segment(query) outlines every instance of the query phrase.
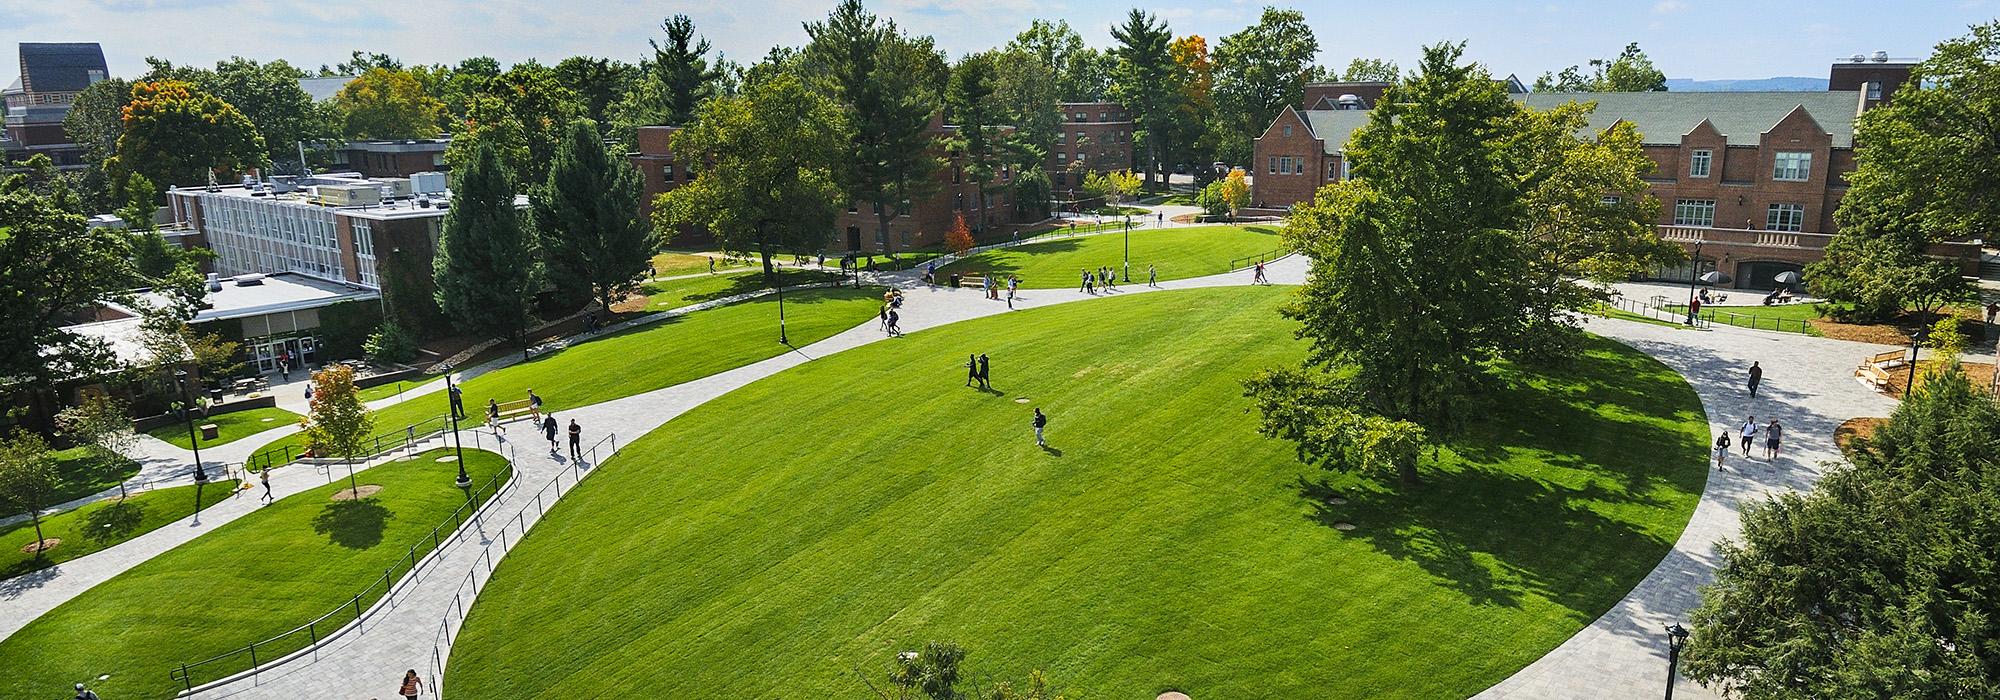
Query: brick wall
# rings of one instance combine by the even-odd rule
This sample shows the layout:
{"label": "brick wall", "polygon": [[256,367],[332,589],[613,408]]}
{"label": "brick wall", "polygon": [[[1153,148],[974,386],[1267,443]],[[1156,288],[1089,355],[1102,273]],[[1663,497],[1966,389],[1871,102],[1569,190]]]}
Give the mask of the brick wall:
{"label": "brick wall", "polygon": [[[1316,190],[1326,182],[1328,161],[1323,140],[1316,138],[1298,111],[1286,107],[1264,134],[1255,141],[1252,161],[1249,165],[1252,177],[1252,206],[1282,207],[1310,200]],[[1284,167],[1289,162],[1299,165]]]}

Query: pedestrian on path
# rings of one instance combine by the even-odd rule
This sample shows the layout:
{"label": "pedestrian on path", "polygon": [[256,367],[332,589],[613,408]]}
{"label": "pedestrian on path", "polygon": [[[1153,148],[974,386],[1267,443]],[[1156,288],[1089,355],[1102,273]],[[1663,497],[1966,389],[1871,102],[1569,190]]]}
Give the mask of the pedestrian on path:
{"label": "pedestrian on path", "polygon": [[1157,287],[1157,273],[1155,265],[1148,264],[1148,279],[1147,286],[1152,287]]}
{"label": "pedestrian on path", "polygon": [[1037,445],[1043,447],[1047,446],[1044,435],[1044,431],[1048,421],[1047,417],[1039,407],[1034,409],[1032,421],[1033,428]]}
{"label": "pedestrian on path", "polygon": [[888,327],[888,319],[889,307],[885,302],[880,308],[878,314],[881,330],[887,333]]}
{"label": "pedestrian on path", "polygon": [[649,260],[648,263],[648,277],[649,279],[657,277],[657,272],[654,263]]}
{"label": "pedestrian on path", "polygon": [[965,386],[972,386],[979,381],[978,362],[976,354],[969,354],[967,365],[968,373]]}
{"label": "pedestrian on path", "polygon": [[1729,431],[1725,430],[1719,433],[1714,445],[1714,451],[1716,467],[1719,470],[1723,469],[1724,461],[1732,446]]}
{"label": "pedestrian on path", "polygon": [[1763,371],[1758,362],[1754,361],[1748,372],[1748,385],[1749,395],[1753,398],[1755,397],[1763,375]]}
{"label": "pedestrian on path", "polygon": [[541,398],[531,389],[527,390],[529,406],[531,413],[531,421],[539,422],[542,416],[541,409],[543,402]]}
{"label": "pedestrian on path", "polygon": [[1260,261],[1254,266],[1253,279],[1253,284],[1269,284],[1265,271],[1265,264]]}
{"label": "pedestrian on path", "polygon": [[259,471],[259,476],[264,492],[260,500],[268,504],[274,500],[274,496],[270,481],[270,475],[271,467],[267,467]]}
{"label": "pedestrian on path", "polygon": [[1088,271],[1080,269],[1081,280],[1078,291],[1088,292],[1091,286],[1090,275]]}
{"label": "pedestrian on path", "polygon": [[1014,301],[1017,293],[1018,285],[1018,278],[1010,279],[1007,287],[1006,298],[1007,305],[1010,310],[1014,310]]}
{"label": "pedestrian on path", "polygon": [[709,257],[708,262],[709,274],[715,274],[716,270],[716,265],[714,257]]}
{"label": "pedestrian on path", "polygon": [[902,333],[899,326],[899,313],[894,309],[889,309],[887,316],[887,331],[890,337],[899,337]]}
{"label": "pedestrian on path", "polygon": [[1767,460],[1774,460],[1780,451],[1783,428],[1778,420],[1774,418],[1764,427],[1766,456]]}
{"label": "pedestrian on path", "polygon": [[1699,298],[1690,300],[1688,307],[1689,312],[1686,324],[1691,326],[1696,325],[1702,303]]}
{"label": "pedestrian on path", "polygon": [[76,682],[75,687],[76,691],[75,700],[100,700],[98,695],[86,688],[85,684]]}
{"label": "pedestrian on path", "polygon": [[486,418],[487,426],[494,432],[497,437],[505,434],[505,429],[500,417],[500,410],[495,399],[489,398],[489,403],[486,410]]}
{"label": "pedestrian on path", "polygon": [[990,389],[990,366],[988,356],[982,353],[977,358],[977,368],[978,378],[982,389]]}
{"label": "pedestrian on path", "polygon": [[549,451],[552,456],[559,454],[557,446],[557,436],[559,428],[559,424],[556,417],[551,413],[545,417],[542,426],[544,434],[549,446]]}
{"label": "pedestrian on path", "polygon": [[570,453],[572,460],[581,462],[582,458],[580,443],[582,430],[578,421],[573,418],[568,427],[568,440]]}
{"label": "pedestrian on path", "polygon": [[409,669],[403,678],[398,692],[403,698],[413,700],[419,696],[423,685],[415,669]]}
{"label": "pedestrian on path", "polygon": [[1754,416],[1750,416],[1740,429],[1740,444],[1743,455],[1746,459],[1751,457],[1752,448],[1755,436],[1759,433],[1760,429]]}
{"label": "pedestrian on path", "polygon": [[453,418],[463,420],[466,416],[463,406],[463,401],[462,388],[454,383],[449,390],[449,405]]}

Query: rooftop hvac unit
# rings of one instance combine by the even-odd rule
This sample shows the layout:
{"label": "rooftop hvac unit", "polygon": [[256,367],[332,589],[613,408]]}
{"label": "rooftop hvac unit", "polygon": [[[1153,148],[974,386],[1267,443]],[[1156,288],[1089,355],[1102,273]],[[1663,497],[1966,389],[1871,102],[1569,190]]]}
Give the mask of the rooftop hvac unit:
{"label": "rooftop hvac unit", "polygon": [[322,185],[317,187],[318,195],[323,203],[330,206],[361,206],[379,204],[381,200],[381,192],[376,185]]}
{"label": "rooftop hvac unit", "polygon": [[252,273],[238,276],[234,278],[235,285],[240,287],[255,286],[262,285],[267,275],[256,273]]}
{"label": "rooftop hvac unit", "polygon": [[420,172],[412,175],[410,179],[414,192],[424,194],[436,194],[445,192],[448,188],[447,176],[443,173],[435,172]]}
{"label": "rooftop hvac unit", "polygon": [[1873,53],[1871,57],[1872,61],[1878,63],[1885,63],[1889,60],[1889,56],[1887,52],[1878,50]]}
{"label": "rooftop hvac unit", "polygon": [[1867,58],[1864,54],[1857,54],[1850,56],[1850,62],[1855,63],[1862,63],[1866,62]]}
{"label": "rooftop hvac unit", "polygon": [[396,198],[407,198],[414,194],[413,182],[407,178],[376,178],[375,182],[385,189],[385,195]]}
{"label": "rooftop hvac unit", "polygon": [[209,292],[220,292],[223,288],[218,273],[207,273],[207,288]]}

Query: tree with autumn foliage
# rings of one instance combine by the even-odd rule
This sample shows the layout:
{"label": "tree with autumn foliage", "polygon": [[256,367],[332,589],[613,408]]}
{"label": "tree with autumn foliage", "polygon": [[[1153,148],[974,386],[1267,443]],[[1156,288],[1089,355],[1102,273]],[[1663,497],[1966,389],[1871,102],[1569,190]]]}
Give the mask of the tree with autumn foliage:
{"label": "tree with autumn foliage", "polygon": [[176,80],[134,82],[130,99],[121,112],[123,131],[118,138],[117,153],[106,166],[114,173],[140,173],[157,186],[193,185],[206,184],[211,172],[227,176],[263,165],[266,147],[254,124],[234,106],[188,82]]}
{"label": "tree with autumn foliage", "polygon": [[957,253],[962,254],[974,247],[974,240],[963,213],[956,213],[951,227],[945,237],[945,241],[951,250]]}

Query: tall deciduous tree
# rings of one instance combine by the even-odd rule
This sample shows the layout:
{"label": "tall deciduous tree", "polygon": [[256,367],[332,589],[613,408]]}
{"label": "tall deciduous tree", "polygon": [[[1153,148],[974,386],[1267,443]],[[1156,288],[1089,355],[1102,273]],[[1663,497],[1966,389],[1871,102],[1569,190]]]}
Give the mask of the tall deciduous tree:
{"label": "tall deciduous tree", "polygon": [[1257,24],[1222,38],[1214,53],[1214,82],[1220,132],[1216,136],[1218,153],[1225,162],[1240,163],[1250,160],[1252,141],[1266,129],[1284,107],[1302,102],[1304,87],[1312,73],[1319,46],[1302,13],[1296,10],[1266,7]]}
{"label": "tall deciduous tree", "polygon": [[690,126],[673,134],[672,150],[693,162],[705,163],[694,180],[660,196],[654,209],[655,229],[667,231],[684,224],[704,227],[715,234],[725,251],[758,255],[770,283],[776,284],[772,256],[781,251],[813,251],[825,247],[844,198],[835,175],[847,153],[849,127],[840,106],[809,87],[796,75],[780,72],[746,85],[742,95],[714,98],[704,103]]}
{"label": "tall deciduous tree", "polygon": [[1849,444],[1847,463],[1833,467],[1809,494],[1782,494],[1744,509],[1740,539],[1720,544],[1721,564],[1691,616],[1693,631],[1682,660],[1688,676],[1746,699],[1889,697],[1904,698],[1983,698],[2000,692],[2000,631],[1993,623],[2000,599],[1994,580],[2000,546],[2000,473],[1991,456],[2000,450],[2000,408],[1984,390],[1974,388],[1954,361],[1948,369],[1922,383],[1872,436]]}
{"label": "tall deciduous tree", "polygon": [[1666,78],[1639,47],[1637,42],[1628,44],[1618,57],[1610,59],[1591,59],[1587,74],[1582,66],[1571,66],[1556,73],[1545,73],[1534,82],[1533,90],[1537,92],[1626,92],[1667,91]]}
{"label": "tall deciduous tree", "polygon": [[1384,59],[1354,58],[1339,76],[1339,80],[1354,82],[1370,81],[1379,82],[1396,82],[1400,77],[1400,69],[1394,61]]}
{"label": "tall deciduous tree", "polygon": [[556,149],[568,124],[581,113],[581,102],[577,93],[560,82],[552,69],[531,60],[513,66],[488,85],[489,92],[506,105],[508,111],[523,129],[529,156],[524,169],[511,173],[517,183],[540,183],[545,179]]}
{"label": "tall deciduous tree", "polygon": [[1004,160],[1014,173],[1009,185],[1017,214],[1033,219],[1044,217],[1049,209],[1050,182],[1045,166],[1048,150],[1061,126],[1053,75],[1049,67],[1033,54],[1021,49],[1011,48],[992,52],[994,67],[994,99],[1003,120],[1016,128],[1002,140]]}
{"label": "tall deciduous tree", "polygon": [[1103,100],[1109,95],[1111,72],[1115,59],[1095,49],[1085,46],[1082,37],[1061,19],[1053,23],[1035,18],[1030,26],[1007,44],[1006,49],[1023,51],[1033,56],[1050,69],[1055,102],[1083,102]]}
{"label": "tall deciduous tree", "polygon": [[121,78],[108,78],[90,85],[76,95],[64,119],[64,132],[83,149],[86,162],[95,166],[101,166],[115,155],[118,141],[124,130],[123,112],[131,97],[131,82]]}
{"label": "tall deciduous tree", "polygon": [[4,504],[10,513],[24,513],[30,517],[37,537],[32,546],[37,559],[41,558],[47,543],[40,524],[41,509],[50,506],[58,480],[54,460],[45,441],[38,435],[22,431],[16,431],[6,437],[0,437],[0,504]]}
{"label": "tall deciduous tree", "polygon": [[869,202],[877,210],[877,239],[892,251],[908,242],[891,239],[890,223],[907,202],[929,194],[937,186],[932,177],[944,164],[936,152],[936,136],[928,130],[930,119],[940,111],[945,70],[930,38],[906,36],[895,24],[866,11],[859,0],[843,0],[823,22],[810,23],[805,27],[811,41],[803,52],[806,71],[818,77],[823,89],[846,109],[853,139],[841,173],[841,181],[851,199]]}
{"label": "tall deciduous tree", "polygon": [[118,154],[107,168],[114,173],[141,172],[157,185],[205,185],[211,173],[226,175],[259,166],[264,162],[265,146],[254,125],[235,107],[189,83],[170,80],[136,83],[123,114],[124,130],[119,139]]}
{"label": "tall deciduous tree", "polygon": [[267,161],[295,163],[300,143],[328,138],[335,132],[328,115],[299,84],[305,73],[282,60],[263,63],[239,57],[234,57],[217,63],[213,71],[207,71],[197,83],[244,113],[265,141]]}
{"label": "tall deciduous tree", "polygon": [[451,207],[444,222],[433,269],[437,303],[459,330],[488,337],[501,336],[520,343],[532,319],[533,298],[540,287],[541,272],[535,239],[515,205],[515,187],[493,147],[481,143],[468,165],[454,170]]}
{"label": "tall deciduous tree", "polygon": [[1910,308],[1926,313],[1949,301],[1969,298],[1973,293],[1954,265],[1926,256],[1928,247],[1944,241],[1991,237],[2000,225],[2000,140],[1993,118],[2000,108],[2000,20],[1973,27],[1969,34],[1940,43],[1932,57],[1918,64],[1888,105],[1863,113],[1856,132],[1856,168],[1848,177],[1849,189],[1835,215],[1840,229],[1827,248],[1825,260],[1807,267],[1807,281],[1822,297],[1853,305],[1853,315],[1866,319],[1890,318]]}
{"label": "tall deciduous tree", "polygon": [[1148,13],[1135,9],[1129,12],[1124,23],[1112,27],[1111,34],[1118,44],[1110,53],[1117,59],[1110,90],[1112,97],[1122,103],[1133,116],[1135,145],[1144,147],[1145,156],[1140,160],[1149,182],[1158,174],[1164,187],[1166,174],[1161,167],[1172,148],[1174,125],[1178,110],[1179,94],[1174,81],[1175,65],[1170,55],[1170,47],[1173,37],[1168,25]]}
{"label": "tall deciduous tree", "polygon": [[1371,110],[1368,124],[1351,138],[1347,153],[1355,160],[1354,177],[1321,189],[1313,201],[1294,211],[1284,237],[1313,260],[1309,278],[1287,315],[1299,321],[1312,346],[1304,369],[1269,372],[1247,383],[1264,416],[1264,432],[1296,442],[1302,457],[1328,467],[1397,473],[1404,484],[1416,482],[1419,450],[1451,433],[1468,416],[1468,403],[1487,385],[1486,361],[1517,333],[1527,261],[1508,229],[1520,216],[1520,194],[1501,154],[1516,106],[1482,68],[1461,62],[1463,45],[1427,46],[1418,72],[1395,88],[1398,99]]}
{"label": "tall deciduous tree", "polygon": [[347,461],[350,479],[350,491],[357,500],[360,496],[353,468],[353,459],[365,455],[365,441],[374,427],[374,418],[360,399],[353,381],[353,369],[347,365],[336,363],[311,374],[313,394],[308,415],[300,419],[306,448],[317,457],[339,456]]}
{"label": "tall deciduous tree", "polygon": [[[1215,120],[1214,66],[1205,38],[1199,35],[1190,35],[1176,40],[1170,45],[1170,55],[1176,68],[1174,82],[1178,87],[1177,112],[1174,122],[1176,134],[1174,141],[1180,148],[1170,159],[1177,163],[1205,163],[1215,152],[1216,133],[1211,127]],[[1204,167],[1191,167],[1198,186],[1214,177],[1212,169]]]}
{"label": "tall deciduous tree", "polygon": [[439,133],[439,122],[444,106],[438,99],[428,94],[414,75],[405,70],[378,67],[367,70],[343,87],[334,99],[335,110],[342,122],[345,135],[350,138],[368,139],[435,138]]}
{"label": "tall deciduous tree", "polygon": [[45,194],[32,189],[28,173],[0,177],[0,269],[0,329],[0,377],[43,389],[58,380],[94,375],[112,368],[112,356],[101,341],[64,330],[70,315],[101,302],[124,299],[139,279],[131,264],[129,240],[125,233],[110,227],[88,228],[82,216],[63,207],[61,193]]}
{"label": "tall deciduous tree", "polygon": [[659,244],[639,210],[643,187],[637,170],[625,159],[607,151],[592,121],[573,121],[566,139],[559,145],[546,182],[533,205],[550,281],[568,299],[592,298],[607,314],[612,302],[635,290]]}
{"label": "tall deciduous tree", "polygon": [[454,170],[468,165],[476,156],[477,151],[482,145],[493,148],[510,176],[518,183],[531,169],[532,154],[529,147],[529,137],[526,129],[502,100],[489,94],[479,94],[471,97],[466,116],[454,133],[454,139],[446,146],[445,161]]}

